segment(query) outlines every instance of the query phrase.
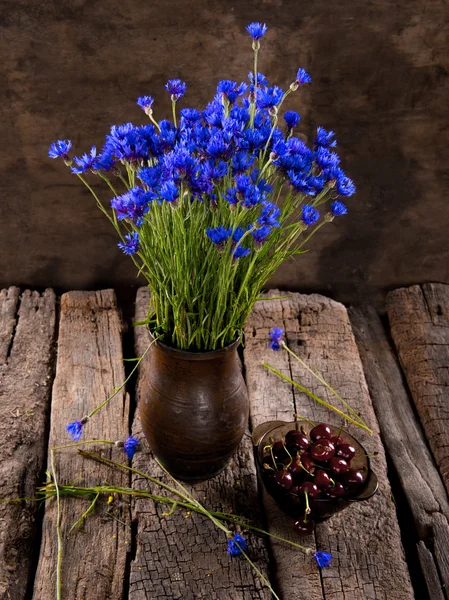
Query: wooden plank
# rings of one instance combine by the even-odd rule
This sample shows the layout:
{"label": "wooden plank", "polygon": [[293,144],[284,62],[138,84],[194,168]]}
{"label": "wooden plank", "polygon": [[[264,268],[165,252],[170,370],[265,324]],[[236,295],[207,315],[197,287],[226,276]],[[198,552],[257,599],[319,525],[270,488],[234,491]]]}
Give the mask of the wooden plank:
{"label": "wooden plank", "polygon": [[[285,600],[319,598],[330,600],[412,600],[414,596],[404,555],[394,506],[391,501],[385,458],[359,355],[346,310],[342,305],[322,296],[293,294],[286,300],[267,300],[258,302],[246,327],[245,365],[250,397],[252,427],[257,426],[261,421],[282,418],[290,420],[295,410],[309,419],[339,424],[335,415],[297,391],[263,368],[260,363],[265,360],[324,399],[336,402],[325,387],[285,352],[272,352],[268,346],[268,334],[272,326],[284,327],[288,346],[310,365],[318,369],[329,383],[361,414],[375,433],[372,437],[353,427],[347,428],[365,447],[369,453],[378,452],[372,463],[380,484],[380,491],[374,498],[348,509],[317,526],[315,536],[318,549],[331,552],[333,559],[330,567],[322,570],[320,578],[309,558],[277,544],[272,549],[276,561],[279,587]],[[290,520],[275,513],[276,520],[291,530]],[[270,505],[266,511],[269,524],[273,523]],[[279,295],[278,291],[272,290],[269,295]]]}
{"label": "wooden plank", "polygon": [[[125,379],[122,355],[121,324],[113,290],[94,292],[70,292],[62,296],[56,376],[52,396],[50,447],[70,443],[65,427],[67,423],[83,417],[104,400]],[[87,508],[89,504],[76,499],[63,498],[61,502],[61,519],[64,542],[62,573],[63,600],[101,600],[122,600],[127,552],[130,546],[129,512],[127,504],[116,498],[113,504],[115,519],[108,516],[103,503],[99,504],[96,512],[103,518],[89,517],[81,530],[76,530],[68,536],[68,530]],[[60,483],[76,482],[89,486],[106,482],[121,486],[130,485],[127,474],[81,458],[75,447],[55,454],[55,467]],[[57,546],[56,529],[56,502],[52,499],[46,503],[41,549],[33,596],[34,600],[48,600],[55,597]],[[124,393],[120,393],[86,425],[83,439],[123,440],[128,434],[129,407]],[[102,455],[123,461],[123,453],[119,449],[102,446],[97,449]]]}
{"label": "wooden plank", "polygon": [[[52,290],[45,291],[42,295],[36,292],[25,291],[19,299],[19,288],[0,291],[0,498],[33,497],[44,467],[46,454],[45,442],[50,401],[50,394],[54,357],[53,347],[55,330],[55,296]],[[25,596],[32,568],[32,552],[36,531],[36,507],[34,503],[23,502],[19,504],[0,504],[0,600],[23,600]]]}
{"label": "wooden plank", "polygon": [[413,399],[431,449],[447,490],[449,493],[449,285],[439,284],[427,284],[421,287],[414,286],[393,291],[387,296],[387,307],[391,331],[408,384]]}
{"label": "wooden plank", "polygon": [[423,572],[426,582],[430,600],[446,600],[441,586],[441,582],[434,560],[433,556],[422,540],[417,545],[418,557],[423,570]]}
{"label": "wooden plank", "polygon": [[439,561],[437,557],[444,557],[447,552],[449,533],[449,502],[444,486],[427,445],[420,423],[414,412],[398,361],[376,310],[372,307],[350,309],[349,314],[361,357],[370,393],[384,443],[394,465],[412,513],[420,540],[418,554],[424,575],[428,576],[429,562],[434,561],[431,580],[425,578],[429,586],[429,598],[436,598],[433,580],[435,576],[439,579],[439,588],[449,589],[449,572],[447,560]]}
{"label": "wooden plank", "polygon": [[[268,600],[272,596],[261,583],[258,576],[243,557],[228,557],[226,536],[205,517],[194,513],[187,516],[185,510],[177,510],[168,518],[161,514],[168,511],[167,507],[155,506],[152,501],[139,499],[133,502],[133,518],[138,524],[136,556],[131,565],[129,600],[156,600],[170,598],[186,600]],[[259,516],[255,469],[251,442],[247,434],[229,467],[212,480],[193,485],[183,484],[200,501],[212,509],[239,514],[255,519]],[[268,557],[264,540],[250,534],[248,549],[251,558],[263,574],[268,578]],[[136,454],[132,465],[145,472],[153,474],[167,481],[148,450]],[[146,319],[149,301],[149,292],[147,288],[138,290],[136,306],[136,321]],[[136,353],[141,356],[149,344],[148,332],[142,326],[135,329]],[[148,371],[142,362],[137,389],[137,396],[140,403],[148,392]],[[148,485],[145,480],[136,477],[133,484],[137,488],[161,490]],[[135,435],[142,436],[140,421],[136,415],[133,430]]]}

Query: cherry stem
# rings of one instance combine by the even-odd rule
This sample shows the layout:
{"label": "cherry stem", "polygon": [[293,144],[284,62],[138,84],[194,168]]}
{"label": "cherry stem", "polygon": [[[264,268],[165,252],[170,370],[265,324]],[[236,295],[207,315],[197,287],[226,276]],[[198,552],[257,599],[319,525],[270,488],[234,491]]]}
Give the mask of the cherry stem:
{"label": "cherry stem", "polygon": [[309,514],[310,516],[311,511],[308,498],[308,493],[306,489],[304,492],[306,504],[305,514],[304,519],[304,523],[305,523],[309,522],[307,520]]}
{"label": "cherry stem", "polygon": [[293,416],[298,419],[303,420],[309,423],[310,425],[315,426],[315,423],[310,420],[307,418],[298,414],[294,413],[294,415]]}

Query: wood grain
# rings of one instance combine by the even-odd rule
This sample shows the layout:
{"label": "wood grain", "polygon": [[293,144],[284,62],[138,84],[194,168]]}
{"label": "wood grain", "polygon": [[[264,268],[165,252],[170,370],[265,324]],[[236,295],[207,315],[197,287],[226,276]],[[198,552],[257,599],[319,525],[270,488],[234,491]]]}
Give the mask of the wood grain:
{"label": "wood grain", "polygon": [[[120,386],[124,379],[121,333],[121,324],[113,290],[94,292],[70,292],[62,296],[56,375],[52,393],[51,426],[49,448],[71,442],[64,428],[68,422],[82,418],[111,394],[114,388]],[[105,501],[99,503],[95,515],[88,518],[81,530],[75,530],[69,535],[68,530],[89,506],[88,502],[77,499],[63,498],[61,503],[64,544],[62,572],[63,600],[122,600],[123,594],[126,558],[130,545],[129,510],[127,504],[116,497],[106,513]],[[77,483],[88,486],[106,483],[129,486],[129,477],[124,473],[84,459],[78,455],[76,447],[55,453],[55,467],[60,483]],[[41,549],[33,596],[33,600],[48,600],[55,597],[55,578],[57,553],[56,520],[56,503],[54,499],[46,502]],[[123,440],[128,434],[128,404],[124,393],[120,393],[108,406],[95,415],[85,427],[82,439]],[[102,446],[97,449],[103,455],[125,463],[123,452],[118,449]]]}
{"label": "wood grain", "polygon": [[449,493],[449,285],[439,284],[426,284],[421,287],[417,286],[395,290],[388,295],[387,307],[392,335],[408,384],[414,402],[431,449],[447,490]]}
{"label": "wood grain", "polygon": [[[284,600],[306,600],[313,598],[332,600],[412,600],[414,596],[404,555],[394,506],[391,500],[384,454],[360,359],[345,307],[323,296],[291,294],[289,299],[259,301],[246,326],[245,365],[251,405],[251,422],[253,427],[266,420],[282,419],[291,420],[295,410],[309,419],[339,424],[337,417],[264,369],[260,363],[266,361],[326,400],[336,402],[327,389],[284,351],[275,353],[268,349],[268,334],[272,326],[284,327],[288,346],[311,366],[317,368],[328,382],[359,412],[374,431],[373,437],[351,426],[347,429],[363,444],[369,453],[379,452],[371,462],[380,482],[380,492],[370,500],[351,507],[316,527],[315,538],[317,549],[331,552],[333,558],[331,567],[323,569],[320,574],[310,558],[277,544],[271,545],[276,563],[277,581]],[[274,511],[271,503],[265,505],[268,524],[278,529],[280,523],[286,531],[291,531],[291,523],[288,518]],[[269,295],[279,295],[278,291],[272,290]]]}
{"label": "wood grain", "polygon": [[[449,572],[446,559],[438,562],[437,557],[445,556],[447,552],[447,541],[449,533],[449,502],[444,486],[429,449],[419,421],[412,407],[412,402],[407,391],[399,363],[376,310],[372,307],[351,308],[349,314],[365,372],[373,404],[379,424],[383,441],[393,463],[413,516],[420,541],[418,554],[424,575],[433,574],[431,579],[426,578],[429,588],[429,597],[433,599],[436,595],[433,579],[437,577],[439,588],[449,589]],[[433,568],[429,571],[430,561],[435,561]]]}
{"label": "wood grain", "polygon": [[[20,296],[19,288],[12,287],[0,292],[0,498],[12,499],[16,498],[33,497],[45,464],[50,395],[54,356],[53,348],[55,329],[55,295],[51,289],[42,293],[26,291]],[[25,596],[32,568],[32,555],[36,531],[36,504],[28,502],[16,504],[0,504],[0,600],[23,600]]]}
{"label": "wood grain", "polygon": [[[139,499],[133,502],[133,518],[137,523],[137,542],[136,555],[131,565],[129,600],[156,600],[170,598],[186,600],[267,600],[272,597],[243,556],[231,558],[227,553],[227,542],[225,534],[217,529],[206,517],[193,513],[189,515],[182,509],[178,509],[168,518],[161,513],[169,511],[167,507],[156,506],[152,501]],[[200,501],[208,508],[240,514],[258,520],[260,516],[257,494],[255,467],[250,439],[247,434],[229,467],[212,480],[193,485],[183,484]],[[268,557],[264,540],[251,534],[249,538],[248,552],[257,567],[268,577]],[[168,482],[147,449],[143,452],[137,453],[133,461],[133,466],[147,473],[155,475]],[[136,322],[146,318],[150,294],[147,288],[138,290],[136,306]],[[143,326],[135,329],[136,353],[141,356],[149,344],[148,334]],[[143,361],[140,369],[137,390],[138,402],[145,396],[149,374]],[[133,486],[160,492],[159,488],[151,486],[142,478],[135,477]],[[139,418],[135,417],[133,434],[142,436]]]}

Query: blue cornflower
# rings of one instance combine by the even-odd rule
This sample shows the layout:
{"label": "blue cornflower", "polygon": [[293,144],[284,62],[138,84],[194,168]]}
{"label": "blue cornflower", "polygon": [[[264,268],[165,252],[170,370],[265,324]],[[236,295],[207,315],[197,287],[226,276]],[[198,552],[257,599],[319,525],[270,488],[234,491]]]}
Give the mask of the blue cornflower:
{"label": "blue cornflower", "polygon": [[[267,77],[261,73],[257,73],[257,83],[258,87],[266,87],[269,85],[269,81]],[[250,82],[251,86],[251,91],[253,91],[254,82],[255,82],[254,72],[249,72],[248,74],[248,78]]]}
{"label": "blue cornflower", "polygon": [[73,160],[76,166],[72,166],[72,173],[80,174],[85,172],[91,169],[96,159],[96,149],[93,145],[89,154],[85,153],[80,157],[74,157]]}
{"label": "blue cornflower", "polygon": [[251,175],[251,179],[254,184],[256,184],[259,189],[261,193],[271,193],[273,190],[273,186],[271,185],[263,178],[258,181],[260,171],[257,168],[252,170]]}
{"label": "blue cornflower", "polygon": [[69,423],[66,427],[67,431],[74,441],[78,441],[80,438],[82,434],[83,423],[80,421],[75,421],[71,423]]}
{"label": "blue cornflower", "polygon": [[91,168],[96,171],[102,170],[106,171],[110,171],[114,166],[116,162],[112,154],[106,148],[102,153],[97,156]]}
{"label": "blue cornflower", "polygon": [[332,555],[330,553],[319,551],[318,551],[313,554],[313,557],[316,561],[319,567],[322,568],[326,567],[330,565],[332,559]]}
{"label": "blue cornflower", "polygon": [[139,444],[139,438],[135,438],[131,436],[129,436],[125,441],[123,447],[127,455],[130,460],[132,459],[136,451]]}
{"label": "blue cornflower", "polygon": [[287,141],[287,145],[291,154],[294,155],[298,154],[302,156],[306,157],[311,160],[313,156],[312,152],[304,142],[300,138],[292,137]]}
{"label": "blue cornflower", "polygon": [[334,147],[337,145],[337,141],[334,139],[335,133],[332,131],[327,131],[322,127],[317,127],[316,145],[327,148],[330,147]]}
{"label": "blue cornflower", "polygon": [[140,170],[137,174],[138,178],[150,188],[155,188],[160,184],[160,180],[162,175],[161,169],[159,165],[152,167],[146,167]]}
{"label": "blue cornflower", "polygon": [[279,351],[281,347],[281,343],[284,332],[282,328],[279,328],[275,327],[270,331],[269,336],[271,339],[270,344],[270,348],[275,351]]}
{"label": "blue cornflower", "polygon": [[247,28],[246,29],[253,39],[257,41],[263,37],[266,33],[268,28],[266,24],[258,23],[259,22],[254,22],[245,27]]}
{"label": "blue cornflower", "polygon": [[352,180],[345,176],[337,178],[337,183],[336,185],[338,193],[343,196],[349,196],[353,195],[356,191],[356,187]]}
{"label": "blue cornflower", "polygon": [[260,217],[257,219],[257,223],[261,225],[267,225],[271,227],[278,227],[280,224],[277,218],[281,215],[281,211],[278,206],[272,203],[266,203],[263,208],[261,212]]}
{"label": "blue cornflower", "polygon": [[235,181],[237,189],[240,194],[244,194],[248,188],[249,187],[251,186],[251,181],[249,176],[245,175],[239,175],[235,177]]}
{"label": "blue cornflower", "polygon": [[210,125],[217,127],[220,127],[224,116],[224,108],[221,102],[214,101],[209,103],[203,111],[202,114],[203,119]]}
{"label": "blue cornflower", "polygon": [[232,233],[232,228],[228,229],[223,226],[220,226],[215,228],[208,228],[206,231],[207,236],[209,237],[212,242],[218,246],[222,246],[229,238]]}
{"label": "blue cornflower", "polygon": [[178,101],[185,93],[187,89],[187,84],[179,79],[175,79],[167,81],[165,88],[171,95],[173,101]]}
{"label": "blue cornflower", "polygon": [[227,191],[224,195],[225,200],[232,206],[232,205],[236,205],[238,202],[237,193],[237,189],[234,187],[230,188],[229,187]]}
{"label": "blue cornflower", "polygon": [[284,115],[284,119],[286,123],[288,128],[291,129],[293,128],[299,123],[300,119],[300,115],[295,111],[287,111]]}
{"label": "blue cornflower", "polygon": [[354,194],[356,190],[356,188],[352,180],[347,177],[344,172],[341,168],[332,166],[332,167],[323,170],[323,174],[327,179],[335,185],[339,194],[343,196],[350,196]]}
{"label": "blue cornflower", "polygon": [[282,138],[274,143],[272,147],[272,151],[276,158],[281,157],[286,155],[288,150],[288,146]]}
{"label": "blue cornflower", "polygon": [[222,131],[217,131],[211,138],[206,150],[209,155],[214,158],[226,157],[230,150],[230,146],[225,136]]}
{"label": "blue cornflower", "polygon": [[54,142],[50,145],[48,153],[49,157],[53,159],[58,158],[62,158],[66,160],[68,159],[68,153],[72,146],[71,140],[59,140]]}
{"label": "blue cornflower", "polygon": [[329,151],[326,147],[319,146],[316,153],[316,161],[319,166],[323,169],[337,167],[340,162],[338,155],[334,152]]}
{"label": "blue cornflower", "polygon": [[263,201],[264,197],[263,193],[260,190],[256,185],[250,185],[245,190],[243,199],[242,204],[243,207],[249,209],[259,204]]}
{"label": "blue cornflower", "polygon": [[245,94],[248,88],[247,84],[243,83],[238,84],[234,81],[228,80],[223,80],[218,83],[217,88],[217,94],[221,94],[227,98],[232,105],[235,102],[239,96]]}
{"label": "blue cornflower", "polygon": [[117,217],[120,220],[128,219],[132,221],[138,226],[142,225],[144,216],[148,211],[151,203],[155,196],[154,192],[144,192],[143,189],[136,186],[124,194],[116,197],[111,200],[111,207],[116,211]]}
{"label": "blue cornflower", "polygon": [[236,533],[233,537],[228,540],[227,552],[229,555],[234,557],[242,554],[242,549],[245,553],[247,549],[247,541],[243,536],[238,533]]}
{"label": "blue cornflower", "polygon": [[251,250],[248,248],[246,248],[238,245],[232,253],[233,259],[234,262],[237,259],[242,258],[250,254]]}
{"label": "blue cornflower", "polygon": [[146,114],[151,114],[152,112],[152,106],[154,102],[154,98],[150,96],[142,96],[144,97],[139,97],[137,100],[137,104],[143,109]]}
{"label": "blue cornflower", "polygon": [[184,123],[191,125],[201,119],[201,114],[197,109],[185,108],[180,110],[181,117]]}
{"label": "blue cornflower", "polygon": [[119,242],[118,245],[126,255],[133,255],[138,251],[139,247],[139,237],[137,232],[132,232],[131,234],[127,234],[123,237],[127,242]]}
{"label": "blue cornflower", "polygon": [[296,83],[300,86],[311,82],[311,78],[309,74],[302,68],[300,68],[297,73],[295,83]]}
{"label": "blue cornflower", "polygon": [[233,155],[232,164],[232,172],[234,176],[243,173],[250,168],[253,164],[255,160],[255,156],[244,151],[240,151]]}
{"label": "blue cornflower", "polygon": [[258,88],[256,102],[258,107],[264,109],[268,109],[273,107],[279,104],[282,99],[284,94],[283,90],[276,85],[270,88]]}
{"label": "blue cornflower", "polygon": [[342,202],[338,201],[334,201],[331,205],[331,210],[333,215],[335,216],[339,216],[347,214],[347,207]]}
{"label": "blue cornflower", "polygon": [[253,237],[256,244],[256,246],[260,246],[267,238],[273,229],[267,225],[265,225],[251,232],[252,237]]}
{"label": "blue cornflower", "polygon": [[250,117],[250,116],[247,109],[238,106],[234,106],[231,110],[229,115],[231,119],[232,119],[239,122],[240,123],[245,124],[249,121]]}
{"label": "blue cornflower", "polygon": [[302,211],[302,220],[306,225],[310,225],[316,222],[319,218],[319,212],[313,207],[308,205],[304,205]]}
{"label": "blue cornflower", "polygon": [[177,185],[172,181],[166,181],[162,186],[160,194],[163,199],[170,203],[176,203],[179,196],[179,190]]}
{"label": "blue cornflower", "polygon": [[292,184],[298,192],[304,193],[313,197],[316,193],[315,189],[311,186],[311,181],[301,173],[296,173],[295,171],[289,170],[287,173],[290,179]]}
{"label": "blue cornflower", "polygon": [[237,227],[234,231],[232,235],[232,240],[234,243],[238,243],[241,239],[243,236],[246,230],[240,227]]}

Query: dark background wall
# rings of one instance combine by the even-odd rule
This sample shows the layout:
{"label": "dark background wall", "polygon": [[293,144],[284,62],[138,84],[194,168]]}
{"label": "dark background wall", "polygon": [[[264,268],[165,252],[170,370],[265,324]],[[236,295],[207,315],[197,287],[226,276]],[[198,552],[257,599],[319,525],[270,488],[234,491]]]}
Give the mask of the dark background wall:
{"label": "dark background wall", "polygon": [[212,96],[219,78],[244,79],[252,64],[251,41],[243,28],[253,20],[268,22],[270,29],[261,46],[260,69],[274,83],[287,87],[300,65],[312,74],[313,83],[289,98],[289,107],[302,113],[302,131],[310,136],[317,124],[336,131],[344,168],[357,184],[359,193],[349,201],[350,212],[316,235],[309,253],[282,267],[269,285],[298,290],[320,291],[346,302],[360,302],[369,297],[381,306],[386,289],[426,281],[449,282],[448,191],[449,7],[443,0],[248,0],[233,3],[217,0],[173,1],[106,0],[0,0],[0,50],[1,195],[0,202],[0,285],[52,286],[62,289],[136,285],[134,266],[117,248],[115,235],[86,190],[61,162],[47,159],[48,144],[58,138],[72,138],[78,154],[101,142],[110,125],[129,121],[144,123],[146,117],[134,103],[138,95],[151,94],[156,98],[156,118],[170,117],[169,99],[162,86],[168,78],[182,77],[190,86],[182,106],[202,107]]}

